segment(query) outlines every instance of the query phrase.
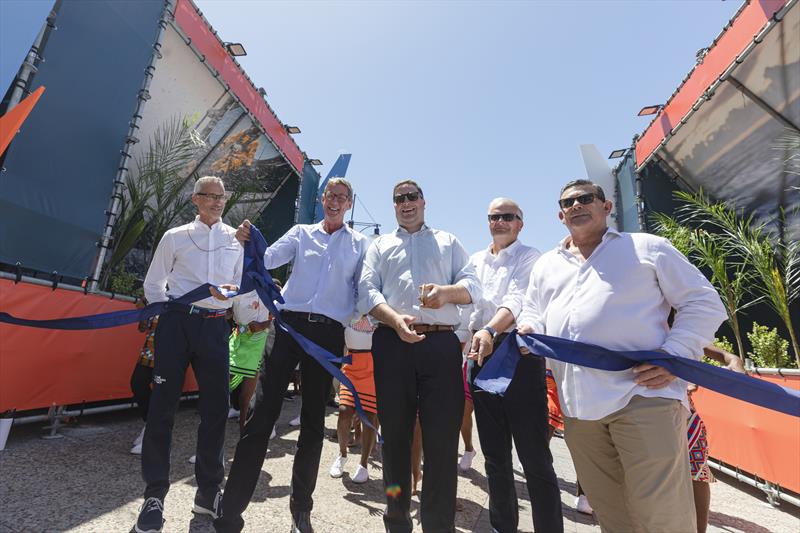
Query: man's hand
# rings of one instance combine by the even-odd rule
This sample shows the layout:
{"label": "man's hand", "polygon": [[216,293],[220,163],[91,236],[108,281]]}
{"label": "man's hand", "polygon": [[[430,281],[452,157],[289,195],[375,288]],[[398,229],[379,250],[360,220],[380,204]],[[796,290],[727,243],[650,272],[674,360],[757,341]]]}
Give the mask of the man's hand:
{"label": "man's hand", "polygon": [[487,331],[482,329],[476,332],[473,336],[470,351],[467,356],[468,359],[475,360],[480,367],[482,365],[483,360],[491,354],[493,350],[493,339],[491,334]]}
{"label": "man's hand", "polygon": [[395,330],[402,341],[409,343],[414,343],[419,342],[425,339],[425,334],[420,335],[409,326],[416,320],[416,317],[409,315],[399,315],[399,320],[393,325],[393,329]]}
{"label": "man's hand", "polygon": [[745,369],[740,358],[738,356],[734,356],[729,359],[729,363],[724,367],[735,372],[742,373],[746,373]]}
{"label": "man's hand", "polygon": [[[215,299],[223,301],[228,300],[228,297],[225,296],[213,286],[208,288],[211,294]],[[235,285],[229,284],[220,285],[220,288],[225,289],[232,291],[238,291],[239,288]]]}
{"label": "man's hand", "polygon": [[657,389],[664,388],[677,378],[665,368],[655,365],[643,363],[634,367],[633,371],[636,375],[635,382],[650,389]]}
{"label": "man's hand", "polygon": [[243,246],[247,240],[248,241],[250,237],[250,230],[251,222],[246,218],[242,223],[237,229],[235,237]]}
{"label": "man's hand", "polygon": [[[533,327],[527,324],[520,324],[517,329],[517,334],[520,335],[532,334],[534,331]],[[520,353],[523,355],[530,355],[530,350],[526,347],[519,347]]]}
{"label": "man's hand", "polygon": [[420,300],[422,307],[433,309],[438,309],[450,302],[447,288],[443,286],[434,284],[424,284],[420,286]]}

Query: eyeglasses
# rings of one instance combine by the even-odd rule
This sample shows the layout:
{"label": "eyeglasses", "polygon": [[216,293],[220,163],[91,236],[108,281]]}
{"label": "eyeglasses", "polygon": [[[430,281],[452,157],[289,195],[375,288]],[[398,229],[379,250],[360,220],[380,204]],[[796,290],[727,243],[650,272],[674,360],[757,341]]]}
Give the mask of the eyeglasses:
{"label": "eyeglasses", "polygon": [[398,205],[402,203],[407,201],[412,202],[416,201],[423,196],[420,192],[408,192],[410,193],[398,194],[393,197],[394,204]]}
{"label": "eyeglasses", "polygon": [[228,197],[228,193],[221,194],[209,193],[199,192],[195,195],[205,197],[213,201],[227,201]]}
{"label": "eyeglasses", "polygon": [[523,220],[519,215],[512,213],[503,213],[501,214],[489,214],[487,219],[491,222],[496,222],[502,220],[506,222],[510,222],[516,219]]}
{"label": "eyeglasses", "polygon": [[350,200],[350,196],[345,194],[337,194],[329,190],[325,192],[325,198],[329,201],[337,200],[341,202],[346,202]]}
{"label": "eyeglasses", "polygon": [[574,197],[561,199],[558,201],[559,205],[562,209],[567,209],[573,206],[576,201],[583,205],[587,205],[592,203],[595,199],[604,200],[595,193],[589,193],[581,195]]}

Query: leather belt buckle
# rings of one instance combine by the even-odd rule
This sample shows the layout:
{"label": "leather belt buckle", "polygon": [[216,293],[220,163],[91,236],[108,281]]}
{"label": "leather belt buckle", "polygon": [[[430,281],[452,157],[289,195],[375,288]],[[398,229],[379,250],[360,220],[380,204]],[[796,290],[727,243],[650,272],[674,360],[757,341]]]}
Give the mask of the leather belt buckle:
{"label": "leather belt buckle", "polygon": [[326,317],[323,316],[325,315],[321,315],[313,313],[307,313],[305,317],[308,322],[313,323],[325,323],[327,322]]}

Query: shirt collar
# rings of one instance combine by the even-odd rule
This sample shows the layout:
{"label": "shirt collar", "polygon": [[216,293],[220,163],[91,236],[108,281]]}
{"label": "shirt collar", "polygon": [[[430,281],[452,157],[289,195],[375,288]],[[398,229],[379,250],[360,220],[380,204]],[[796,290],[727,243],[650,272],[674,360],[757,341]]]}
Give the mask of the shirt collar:
{"label": "shirt collar", "polygon": [[518,249],[522,244],[520,239],[516,239],[513,243],[499,251],[497,255],[493,255],[492,252],[493,243],[490,243],[486,250],[486,256],[489,257],[499,258],[505,255],[512,255],[516,253]]}
{"label": "shirt collar", "polygon": [[[413,235],[408,232],[405,228],[399,227],[395,230],[395,235]],[[415,232],[415,234],[418,233],[429,230],[430,229],[424,222],[419,231]]]}
{"label": "shirt collar", "polygon": [[344,230],[347,233],[353,232],[346,222],[338,229],[332,233],[328,234],[323,225],[324,220],[315,224],[314,231],[318,231],[326,235],[334,235],[340,231]]}
{"label": "shirt collar", "polygon": [[215,223],[210,227],[204,223],[200,221],[199,215],[196,215],[193,224],[196,229],[203,229],[209,231],[218,230],[222,228],[222,221],[221,219]]}
{"label": "shirt collar", "polygon": [[[601,239],[601,243],[613,237],[618,237],[622,234],[616,229],[609,226]],[[569,241],[571,236],[568,235],[562,239],[556,249],[561,252],[567,252],[567,247],[566,245]]]}

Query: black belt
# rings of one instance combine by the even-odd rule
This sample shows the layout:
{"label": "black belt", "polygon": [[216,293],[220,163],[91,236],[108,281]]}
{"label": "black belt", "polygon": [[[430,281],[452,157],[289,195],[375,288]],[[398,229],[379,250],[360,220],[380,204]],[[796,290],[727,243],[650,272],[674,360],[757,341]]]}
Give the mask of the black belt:
{"label": "black belt", "polygon": [[286,318],[300,319],[312,323],[319,323],[329,325],[341,325],[341,323],[331,318],[321,314],[283,310],[281,313]]}
{"label": "black belt", "polygon": [[227,309],[210,309],[196,306],[170,302],[166,304],[166,311],[175,311],[192,315],[197,315],[203,318],[211,319],[216,318],[221,318],[225,317],[227,313]]}
{"label": "black belt", "polygon": [[[430,324],[412,324],[407,327],[414,331],[418,334],[430,333],[435,332],[452,332],[456,329],[452,325]],[[385,328],[394,329],[389,326],[382,323],[377,326],[380,328]]]}

